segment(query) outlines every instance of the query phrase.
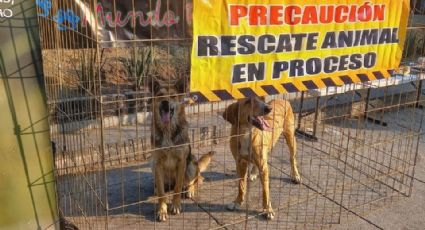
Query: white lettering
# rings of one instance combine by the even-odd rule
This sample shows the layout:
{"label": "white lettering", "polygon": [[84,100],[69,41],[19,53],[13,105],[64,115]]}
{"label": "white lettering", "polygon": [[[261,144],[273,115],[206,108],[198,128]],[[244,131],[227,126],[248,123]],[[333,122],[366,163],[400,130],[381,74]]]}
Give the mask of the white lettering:
{"label": "white lettering", "polygon": [[9,3],[13,5],[14,4],[14,0],[0,0],[0,3],[4,3],[9,4]]}
{"label": "white lettering", "polygon": [[13,17],[13,11],[9,9],[0,9],[0,18],[9,18]]}

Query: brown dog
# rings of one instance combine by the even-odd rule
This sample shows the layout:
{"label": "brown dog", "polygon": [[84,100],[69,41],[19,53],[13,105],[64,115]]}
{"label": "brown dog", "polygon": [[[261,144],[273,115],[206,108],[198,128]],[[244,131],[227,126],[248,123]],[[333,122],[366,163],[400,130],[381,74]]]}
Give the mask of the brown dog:
{"label": "brown dog", "polygon": [[249,163],[253,163],[256,167],[253,167],[253,172],[258,168],[263,189],[263,208],[267,219],[274,219],[274,212],[271,203],[269,193],[269,179],[268,156],[269,153],[278,140],[281,134],[283,133],[290,151],[291,172],[293,181],[298,184],[302,181],[298,171],[296,159],[296,146],[294,116],[290,102],[283,100],[273,100],[267,104],[262,100],[258,98],[251,98],[241,100],[228,106],[223,115],[224,119],[232,123],[230,145],[232,154],[236,162],[237,170],[237,174],[240,179],[238,196],[233,203],[229,204],[227,208],[231,210],[237,210],[245,200],[246,184]]}
{"label": "brown dog", "polygon": [[188,124],[185,113],[185,103],[183,99],[184,89],[184,81],[179,81],[174,84],[169,84],[154,80],[152,89],[154,95],[152,106],[152,126],[151,139],[152,147],[155,149],[152,154],[152,171],[154,175],[155,187],[155,193],[159,197],[157,217],[159,221],[164,221],[168,218],[165,191],[164,187],[167,185],[174,185],[171,214],[179,214],[181,211],[181,197],[183,188],[187,189],[187,196],[192,197],[194,194],[196,185],[202,182],[201,172],[205,170],[210,162],[213,152],[211,152],[201,157],[199,161],[191,154],[190,142],[188,132]]}

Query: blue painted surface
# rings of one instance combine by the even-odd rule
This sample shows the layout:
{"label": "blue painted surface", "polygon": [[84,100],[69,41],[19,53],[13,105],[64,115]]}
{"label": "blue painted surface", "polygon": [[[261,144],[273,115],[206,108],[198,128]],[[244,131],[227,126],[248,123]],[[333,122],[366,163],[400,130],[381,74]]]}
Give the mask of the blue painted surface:
{"label": "blue painted surface", "polygon": [[[52,15],[52,20],[56,22],[57,24],[57,29],[62,31],[70,29],[70,30],[74,30],[78,28],[78,23],[80,22],[80,18],[73,10],[69,9],[58,9],[54,15]],[[51,16],[52,3],[51,0],[36,0],[36,5],[40,8],[42,12],[37,14],[39,15],[37,16],[48,18]]]}

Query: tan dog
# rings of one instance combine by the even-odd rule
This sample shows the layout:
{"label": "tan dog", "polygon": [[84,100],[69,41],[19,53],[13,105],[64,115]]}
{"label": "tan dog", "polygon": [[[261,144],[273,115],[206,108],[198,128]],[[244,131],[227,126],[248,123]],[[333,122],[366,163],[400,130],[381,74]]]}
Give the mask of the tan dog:
{"label": "tan dog", "polygon": [[196,185],[202,182],[203,178],[199,174],[206,169],[212,158],[213,151],[201,157],[199,161],[192,155],[189,142],[188,125],[185,114],[185,103],[183,99],[184,89],[184,81],[179,81],[173,84],[167,84],[163,82],[153,81],[152,83],[154,96],[152,106],[152,122],[151,143],[154,150],[152,154],[152,171],[154,175],[155,187],[155,194],[159,197],[158,206],[157,217],[159,221],[164,221],[168,218],[165,191],[165,185],[174,185],[171,214],[179,214],[181,211],[181,199],[183,188],[187,189],[187,196],[192,197],[194,194]]}
{"label": "tan dog", "polygon": [[231,210],[237,210],[245,200],[246,184],[249,163],[253,163],[256,166],[252,169],[254,177],[258,168],[263,189],[263,208],[267,219],[274,219],[274,212],[271,203],[269,193],[269,178],[268,155],[272,148],[276,143],[283,132],[290,151],[290,157],[292,178],[295,183],[301,183],[301,178],[297,169],[296,152],[295,125],[294,116],[290,102],[283,100],[273,100],[267,104],[262,100],[258,98],[242,99],[228,106],[223,115],[224,119],[232,123],[230,145],[232,154],[236,162],[237,170],[237,175],[241,179],[239,183],[239,191],[237,197],[233,203],[229,204],[227,208]]}

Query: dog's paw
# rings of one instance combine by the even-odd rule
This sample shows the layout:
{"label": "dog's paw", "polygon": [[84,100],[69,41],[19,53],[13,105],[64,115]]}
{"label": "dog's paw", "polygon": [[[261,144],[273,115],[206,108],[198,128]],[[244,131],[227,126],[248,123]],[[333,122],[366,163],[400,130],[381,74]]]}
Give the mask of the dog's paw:
{"label": "dog's paw", "polygon": [[185,198],[189,199],[193,198],[195,194],[194,195],[194,191],[192,191],[188,190],[185,194]]}
{"label": "dog's paw", "polygon": [[192,185],[191,187],[189,187],[185,193],[185,198],[186,198],[190,199],[195,197],[195,189]]}
{"label": "dog's paw", "polygon": [[249,176],[249,180],[252,182],[254,181],[258,178],[258,174],[252,174]]}
{"label": "dog's paw", "polygon": [[171,206],[171,214],[173,215],[177,215],[181,213],[181,204],[179,203],[173,203]]}
{"label": "dog's paw", "polygon": [[257,166],[253,166],[250,173],[249,178],[250,181],[255,181],[258,177],[259,174]]}
{"label": "dog's paw", "polygon": [[302,179],[300,175],[298,174],[294,174],[296,175],[292,175],[292,179],[293,183],[298,184],[300,184],[302,181]]}
{"label": "dog's paw", "polygon": [[240,210],[241,204],[235,203],[237,202],[233,202],[229,204],[225,207],[230,211],[233,211]]}
{"label": "dog's paw", "polygon": [[161,222],[163,222],[167,220],[168,218],[167,207],[166,205],[162,207],[161,207],[159,211],[158,209],[157,216],[157,220]]}
{"label": "dog's paw", "polygon": [[273,210],[271,209],[269,209],[265,211],[265,218],[268,220],[273,220],[275,216],[275,214]]}

